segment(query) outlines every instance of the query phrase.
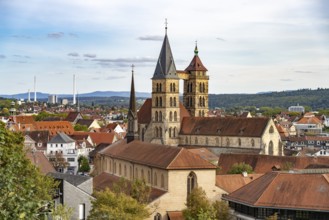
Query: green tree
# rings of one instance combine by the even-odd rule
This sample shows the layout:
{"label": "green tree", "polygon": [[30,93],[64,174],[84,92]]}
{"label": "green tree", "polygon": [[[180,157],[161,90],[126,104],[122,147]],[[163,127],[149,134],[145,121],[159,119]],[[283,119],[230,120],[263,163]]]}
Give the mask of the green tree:
{"label": "green tree", "polygon": [[214,220],[218,219],[223,220],[228,220],[232,219],[232,218],[230,214],[228,204],[222,201],[217,201],[212,203],[207,199],[205,191],[202,188],[198,187],[199,188],[194,188],[187,198],[187,202],[186,204],[187,208],[183,210],[183,215],[185,219],[190,220]]}
{"label": "green tree", "polygon": [[78,171],[81,172],[86,173],[84,172],[88,172],[90,171],[90,167],[89,163],[88,158],[84,156],[80,156],[78,159],[79,167]]}
{"label": "green tree", "polygon": [[99,191],[94,193],[95,200],[92,201],[92,209],[87,219],[94,220],[141,220],[147,218],[150,214],[145,204],[141,204],[136,200],[129,196],[123,193],[115,193],[109,190],[108,188],[103,191]]}
{"label": "green tree", "polygon": [[48,158],[50,162],[57,171],[63,170],[64,169],[68,167],[69,165],[69,164],[66,160],[61,153],[55,153],[57,154],[52,154],[48,155]]}
{"label": "green tree", "polygon": [[23,137],[20,133],[16,133],[6,130],[4,124],[0,122],[0,219],[38,219],[43,217],[43,213],[50,211],[48,207],[51,203],[55,187],[57,183],[50,177],[42,175],[38,168],[33,165],[30,160],[28,160],[23,149]]}
{"label": "green tree", "polygon": [[77,131],[83,131],[87,132],[88,131],[88,127],[85,125],[75,124],[74,126],[74,130]]}
{"label": "green tree", "polygon": [[73,208],[65,206],[66,205],[59,204],[51,211],[52,219],[57,220],[70,220],[72,216],[73,210]]}
{"label": "green tree", "polygon": [[9,112],[8,108],[3,108],[1,114],[1,115],[5,116],[9,116],[10,115]]}
{"label": "green tree", "polygon": [[239,163],[234,163],[231,168],[228,172],[228,174],[240,174],[244,172],[247,172],[249,174],[253,172],[253,168],[250,165],[243,162]]}

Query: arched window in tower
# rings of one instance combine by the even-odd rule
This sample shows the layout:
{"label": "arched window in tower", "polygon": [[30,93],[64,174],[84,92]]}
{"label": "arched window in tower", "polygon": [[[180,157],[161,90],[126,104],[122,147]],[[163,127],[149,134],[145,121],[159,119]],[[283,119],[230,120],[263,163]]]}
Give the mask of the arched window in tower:
{"label": "arched window in tower", "polygon": [[202,106],[202,99],[200,95],[199,100],[199,104],[198,102],[199,106]]}
{"label": "arched window in tower", "polygon": [[174,127],[173,132],[173,137],[176,137],[177,130],[176,127]]}
{"label": "arched window in tower", "polygon": [[201,118],[202,114],[201,110],[199,110],[199,111],[199,115]]}
{"label": "arched window in tower", "polygon": [[190,83],[190,91],[192,94],[193,90],[193,83]]}
{"label": "arched window in tower", "polygon": [[251,139],[251,146],[254,147],[255,147],[255,143],[254,139]]}
{"label": "arched window in tower", "polygon": [[156,92],[160,91],[159,90],[159,84],[157,82],[156,87]]}
{"label": "arched window in tower", "polygon": [[193,100],[191,96],[190,99],[190,106],[193,106]]}
{"label": "arched window in tower", "polygon": [[174,97],[173,100],[173,106],[176,107],[176,97]]}
{"label": "arched window in tower", "polygon": [[159,102],[159,106],[162,107],[162,97],[160,97]]}
{"label": "arched window in tower", "polygon": [[229,138],[226,138],[226,146],[229,147],[230,146],[230,142]]}
{"label": "arched window in tower", "polygon": [[159,121],[162,122],[163,116],[162,115],[162,111],[159,111]]}
{"label": "arched window in tower", "polygon": [[271,140],[269,143],[269,155],[274,155],[273,143]]}
{"label": "arched window in tower", "polygon": [[198,139],[199,138],[195,137],[195,144],[198,144]]}
{"label": "arched window in tower", "polygon": [[145,170],[141,169],[141,179],[144,180],[145,180],[144,171]]}
{"label": "arched window in tower", "polygon": [[170,126],[169,131],[169,136],[171,139],[172,135],[172,128]]}
{"label": "arched window in tower", "polygon": [[205,89],[205,83],[201,84],[204,86],[202,86],[203,88],[203,92],[207,91]]}
{"label": "arched window in tower", "polygon": [[174,106],[173,105],[173,100],[171,96],[170,98],[170,107]]}
{"label": "arched window in tower", "polygon": [[187,195],[189,195],[191,193],[193,189],[197,187],[197,177],[195,173],[194,172],[190,172],[190,173],[187,178]]}
{"label": "arched window in tower", "polygon": [[199,92],[202,92],[202,85],[200,81],[199,86]]}
{"label": "arched window in tower", "polygon": [[160,127],[159,130],[159,137],[162,138],[162,127]]}
{"label": "arched window in tower", "polygon": [[205,115],[205,113],[203,109],[202,111],[202,117],[206,116]]}
{"label": "arched window in tower", "polygon": [[170,92],[174,91],[173,90],[173,87],[171,82],[170,84]]}
{"label": "arched window in tower", "polygon": [[158,111],[155,111],[155,120],[156,122],[159,121],[158,116]]}
{"label": "arched window in tower", "polygon": [[169,121],[172,121],[173,119],[173,115],[172,111],[170,111],[169,116]]}
{"label": "arched window in tower", "polygon": [[159,101],[158,97],[156,97],[156,101],[155,106],[158,107],[159,105]]}
{"label": "arched window in tower", "polygon": [[159,132],[158,127],[155,127],[155,137],[159,137]]}
{"label": "arched window in tower", "polygon": [[272,125],[271,124],[269,131],[269,133],[274,133],[274,129]]}
{"label": "arched window in tower", "polygon": [[126,178],[127,174],[127,168],[125,164],[124,166],[124,175]]}
{"label": "arched window in tower", "polygon": [[159,92],[162,92],[162,84],[160,82],[159,87]]}
{"label": "arched window in tower", "polygon": [[203,96],[202,101],[202,106],[205,107],[205,98]]}
{"label": "arched window in tower", "polygon": [[138,180],[138,168],[136,166],[135,171],[135,176],[134,174],[136,180],[137,178]]}
{"label": "arched window in tower", "polygon": [[240,148],[241,144],[241,139],[239,137],[238,141],[238,145]]}
{"label": "arched window in tower", "polygon": [[176,92],[176,85],[177,84],[173,83],[173,92]]}
{"label": "arched window in tower", "polygon": [[177,112],[175,110],[174,115],[174,121],[177,121]]}

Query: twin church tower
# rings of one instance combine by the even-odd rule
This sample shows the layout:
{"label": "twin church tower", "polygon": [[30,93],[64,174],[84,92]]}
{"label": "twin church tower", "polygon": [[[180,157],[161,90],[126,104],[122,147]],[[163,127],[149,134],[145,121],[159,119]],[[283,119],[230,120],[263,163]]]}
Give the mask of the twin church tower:
{"label": "twin church tower", "polygon": [[[167,26],[166,31],[160,54],[156,66],[154,74],[152,78],[152,98],[146,100],[137,115],[135,99],[134,82],[133,75],[132,78],[130,104],[128,115],[128,123],[127,142],[138,139],[147,142],[177,146],[180,142],[179,138],[179,134],[183,117],[205,117],[208,113],[208,93],[209,77],[207,74],[207,70],[199,58],[197,44],[195,47],[194,56],[188,67],[184,71],[176,70],[176,68],[167,33]],[[184,80],[183,106],[179,100],[179,80]]]}

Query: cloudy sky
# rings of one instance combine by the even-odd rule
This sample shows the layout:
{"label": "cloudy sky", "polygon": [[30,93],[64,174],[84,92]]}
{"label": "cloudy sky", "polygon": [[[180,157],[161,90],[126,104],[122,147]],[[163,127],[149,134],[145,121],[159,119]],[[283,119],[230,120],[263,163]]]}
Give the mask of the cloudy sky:
{"label": "cloudy sky", "polygon": [[177,69],[181,70],[186,68],[193,56],[195,41],[198,42],[199,56],[209,71],[210,81],[210,93],[253,93],[269,91],[293,90],[303,88],[328,88],[329,60],[329,1],[325,0],[215,0],[192,1],[188,0],[141,0],[137,1],[119,0],[9,0],[0,0],[0,73],[1,79],[0,94],[13,94],[33,90],[33,77],[37,77],[37,91],[55,94],[64,93],[72,93],[73,74],[76,75],[78,93],[97,91],[127,91],[130,87],[131,65],[135,64],[135,87],[138,92],[151,92],[151,79],[160,50],[165,31],[165,18],[168,18],[168,34]]}

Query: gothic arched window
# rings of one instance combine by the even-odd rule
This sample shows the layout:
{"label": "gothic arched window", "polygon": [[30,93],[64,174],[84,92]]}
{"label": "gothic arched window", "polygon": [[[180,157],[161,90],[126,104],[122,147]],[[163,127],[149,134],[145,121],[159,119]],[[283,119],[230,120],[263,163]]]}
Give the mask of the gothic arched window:
{"label": "gothic arched window", "polygon": [[155,111],[155,120],[156,122],[159,121],[158,116],[158,111]]}
{"label": "gothic arched window", "polygon": [[170,98],[170,107],[174,106],[173,105],[173,100],[171,96]]}
{"label": "gothic arched window", "polygon": [[162,111],[159,111],[159,120],[161,123],[162,119]]}
{"label": "gothic arched window", "polygon": [[197,177],[195,173],[194,172],[190,172],[190,173],[187,178],[187,194],[189,195],[193,189],[197,187]]}
{"label": "gothic arched window", "polygon": [[254,139],[251,139],[251,146],[254,147],[255,146],[255,142]]}
{"label": "gothic arched window", "polygon": [[273,155],[274,154],[273,143],[271,140],[269,143],[269,155]]}
{"label": "gothic arched window", "polygon": [[172,121],[173,119],[173,114],[170,110],[169,117],[169,121]]}
{"label": "gothic arched window", "polygon": [[174,121],[177,121],[177,112],[175,110],[174,115]]}

